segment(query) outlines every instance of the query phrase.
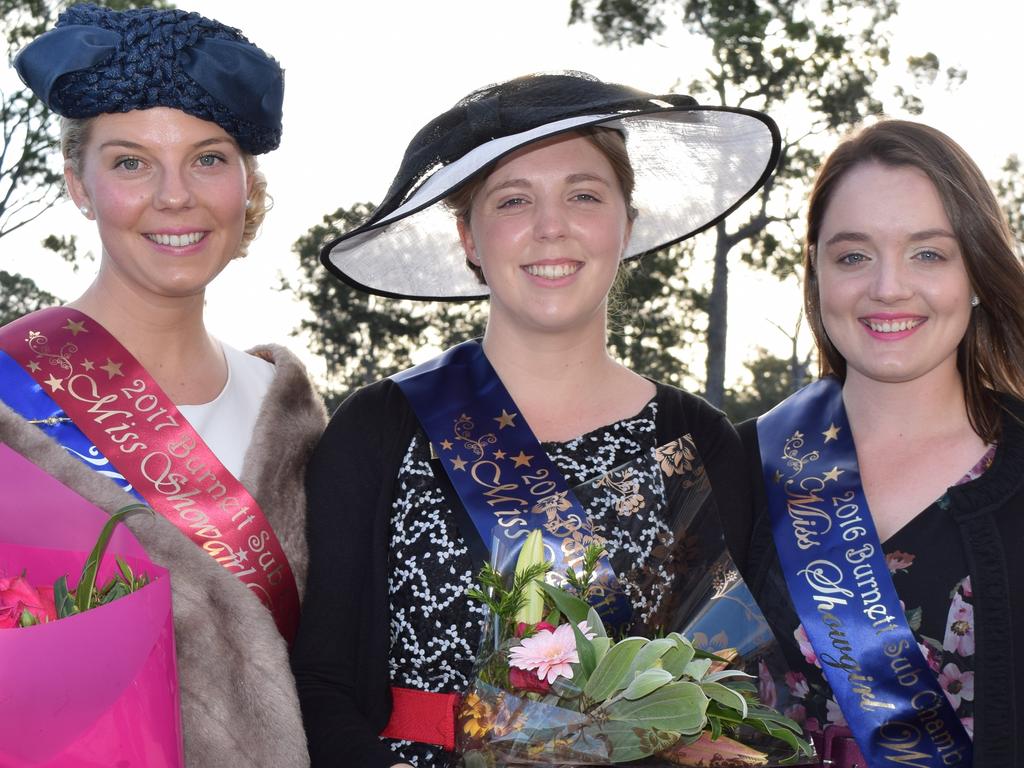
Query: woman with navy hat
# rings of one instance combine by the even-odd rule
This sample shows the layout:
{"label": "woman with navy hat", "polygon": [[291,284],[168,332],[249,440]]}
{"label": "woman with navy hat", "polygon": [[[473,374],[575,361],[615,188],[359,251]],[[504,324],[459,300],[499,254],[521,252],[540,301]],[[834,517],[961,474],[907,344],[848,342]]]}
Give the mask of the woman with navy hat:
{"label": "woman with navy hat", "polygon": [[186,758],[189,765],[305,765],[308,761],[286,650],[296,628],[305,572],[303,468],[325,421],[323,408],[298,360],[279,346],[263,346],[244,353],[214,338],[204,324],[205,289],[231,260],[244,255],[267,210],[266,184],[254,157],[277,147],[280,139],[283,73],[277,62],[232,28],[187,11],[145,9],[122,11],[80,4],[62,12],[54,28],[31,43],[18,55],[14,66],[38,98],[61,117],[61,142],[68,193],[85,217],[96,222],[102,248],[98,274],[83,294],[66,306],[39,311],[0,328],[0,439],[108,511],[125,506],[129,491],[157,511],[154,517],[128,522],[153,559],[171,570]]}
{"label": "woman with navy hat", "polygon": [[481,563],[515,548],[528,529],[542,527],[548,549],[569,562],[591,541],[604,541],[607,553],[598,571],[610,620],[633,626],[654,626],[672,603],[679,529],[664,496],[671,476],[692,471],[714,488],[714,502],[736,514],[747,507],[743,487],[734,474],[742,459],[737,436],[722,414],[692,394],[648,380],[613,360],[607,348],[607,299],[622,263],[710,228],[757,190],[775,166],[779,144],[777,128],[764,114],[742,110],[705,108],[683,95],[657,96],[576,73],[526,77],[475,91],[418,132],[386,197],[367,222],[324,247],[323,262],[339,278],[372,294],[417,299],[463,300],[490,296],[485,337],[455,347],[427,363],[360,390],[339,407],[308,469],[310,573],[302,624],[293,658],[314,765],[443,765],[454,742],[453,708],[471,680],[484,613],[465,596]]}

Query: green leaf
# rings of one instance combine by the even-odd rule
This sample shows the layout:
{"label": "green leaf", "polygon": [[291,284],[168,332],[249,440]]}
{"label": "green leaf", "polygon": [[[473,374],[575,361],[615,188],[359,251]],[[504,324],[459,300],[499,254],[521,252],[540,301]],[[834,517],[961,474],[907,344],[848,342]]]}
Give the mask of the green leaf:
{"label": "green leaf", "polygon": [[748,713],[747,701],[742,695],[720,683],[714,682],[705,682],[700,684],[700,687],[709,698],[727,707],[737,710],[742,718],[746,718]]}
{"label": "green leaf", "polygon": [[595,652],[591,641],[586,637],[575,623],[570,623],[576,640],[576,650],[580,665],[587,680],[593,672],[597,665]]}
{"label": "green leaf", "polygon": [[684,672],[687,666],[694,657],[694,648],[687,639],[677,633],[670,633],[667,638],[673,640],[674,644],[661,658],[662,667],[673,674],[674,678],[678,679]]}
{"label": "green leaf", "polygon": [[103,527],[95,545],[83,567],[82,575],[75,590],[75,602],[79,613],[93,607],[96,578],[99,565],[111,537],[116,526],[129,515],[142,510],[152,511],[147,505],[140,503],[135,503],[123,507],[111,515]]}
{"label": "green leaf", "polygon": [[603,637],[597,637],[591,641],[595,654],[595,661],[597,665],[599,665],[611,646],[612,640],[605,636]]}
{"label": "green leaf", "polygon": [[603,702],[630,682],[627,678],[633,660],[642,647],[649,642],[645,637],[631,637],[620,641],[611,647],[590,676],[584,690],[585,696],[594,701]]}
{"label": "green leaf", "polygon": [[[575,699],[582,695],[582,687],[578,684],[576,672],[574,668],[574,675],[572,679],[559,675],[551,685],[551,690],[559,699]],[[573,665],[575,669],[578,665]]]}
{"label": "green leaf", "polygon": [[19,619],[19,627],[24,628],[41,623],[29,610],[23,610]]}
{"label": "green leaf", "polygon": [[684,681],[670,683],[656,690],[649,695],[636,701],[620,700],[608,705],[604,710],[610,719],[628,722],[639,728],[656,728],[660,730],[676,732],[687,735],[697,733],[702,730],[707,721],[706,714],[708,699],[698,685]]}
{"label": "green leaf", "polygon": [[684,671],[684,674],[697,681],[701,681],[707,673],[713,661],[708,658],[699,659],[695,657],[687,666]]}
{"label": "green leaf", "polygon": [[720,718],[713,718],[709,717],[710,731],[712,740],[716,740],[722,735],[722,722]]}
{"label": "green leaf", "polygon": [[596,609],[591,606],[588,611],[587,618],[587,624],[596,636],[600,638],[608,636],[602,620]]}
{"label": "green leaf", "polygon": [[122,559],[120,555],[116,555],[115,557],[119,569],[123,577],[128,584],[133,585],[135,582],[135,576],[130,566]]}
{"label": "green leaf", "polygon": [[638,673],[622,693],[622,698],[629,700],[639,699],[652,693],[659,688],[673,681],[672,673],[660,668],[652,668]]}
{"label": "green leaf", "polygon": [[703,682],[717,682],[728,679],[737,678],[743,678],[754,679],[756,677],[738,669],[726,669],[708,674],[703,678]]}
{"label": "green leaf", "polygon": [[54,599],[57,619],[61,619],[78,613],[77,607],[74,600],[69,591],[67,584],[67,575],[60,577],[54,584]]}
{"label": "green leaf", "polygon": [[660,638],[651,641],[639,651],[632,662],[630,672],[637,674],[655,667],[667,651],[675,647],[675,641],[669,638]]}
{"label": "green leaf", "polygon": [[562,589],[543,582],[538,582],[541,589],[550,597],[556,608],[569,619],[571,623],[575,625],[587,619],[590,607],[587,603]]}

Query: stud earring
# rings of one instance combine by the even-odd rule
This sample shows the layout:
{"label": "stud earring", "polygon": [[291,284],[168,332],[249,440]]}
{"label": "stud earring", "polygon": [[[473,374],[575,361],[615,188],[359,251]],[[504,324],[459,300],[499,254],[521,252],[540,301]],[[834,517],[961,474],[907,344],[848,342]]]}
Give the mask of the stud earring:
{"label": "stud earring", "polygon": [[84,205],[82,205],[78,207],[80,211],[83,215],[88,217],[90,213],[88,206]]}
{"label": "stud earring", "polygon": [[971,296],[970,303],[971,307],[978,307],[980,304],[980,298],[975,294]]}
{"label": "stud earring", "polygon": [[251,199],[247,199],[245,204],[245,208],[248,210],[252,208],[253,204],[253,202]]}

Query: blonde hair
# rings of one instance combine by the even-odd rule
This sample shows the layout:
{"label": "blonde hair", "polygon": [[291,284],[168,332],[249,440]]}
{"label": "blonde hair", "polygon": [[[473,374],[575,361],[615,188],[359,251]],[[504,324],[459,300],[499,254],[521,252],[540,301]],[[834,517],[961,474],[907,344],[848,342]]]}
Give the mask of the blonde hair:
{"label": "blonde hair", "polygon": [[[272,208],[273,200],[267,191],[267,179],[258,166],[258,161],[254,155],[241,151],[242,159],[247,175],[252,178],[252,186],[245,212],[242,236],[235,258],[247,256],[249,246],[256,237],[268,211]],[[72,118],[62,117],[60,125],[60,146],[63,157],[77,177],[82,175],[85,147],[89,140],[93,118]]]}

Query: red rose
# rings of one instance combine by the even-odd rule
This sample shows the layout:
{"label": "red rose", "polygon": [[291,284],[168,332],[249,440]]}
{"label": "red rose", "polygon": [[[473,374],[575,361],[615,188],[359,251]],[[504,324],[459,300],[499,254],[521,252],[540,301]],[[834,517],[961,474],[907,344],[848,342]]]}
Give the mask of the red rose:
{"label": "red rose", "polygon": [[534,692],[542,694],[547,694],[550,690],[550,684],[545,680],[539,679],[535,671],[529,671],[514,667],[511,667],[509,671],[509,681],[511,686],[518,690]]}
{"label": "red rose", "polygon": [[516,637],[522,637],[528,628],[533,628],[534,632],[545,630],[553,632],[556,628],[555,626],[545,621],[541,621],[536,624],[532,625],[525,622],[519,622],[516,627],[515,634]]}
{"label": "red rose", "polygon": [[11,578],[0,577],[0,628],[19,627],[22,612],[27,611],[40,621],[56,621],[56,613],[52,587],[35,588],[21,576]]}

